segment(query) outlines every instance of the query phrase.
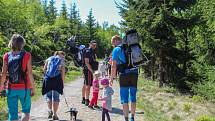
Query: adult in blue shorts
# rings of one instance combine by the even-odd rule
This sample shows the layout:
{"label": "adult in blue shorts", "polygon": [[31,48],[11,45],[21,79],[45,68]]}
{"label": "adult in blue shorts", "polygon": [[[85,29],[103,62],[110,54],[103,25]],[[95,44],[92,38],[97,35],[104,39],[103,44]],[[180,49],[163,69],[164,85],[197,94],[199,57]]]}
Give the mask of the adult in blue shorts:
{"label": "adult in blue shorts", "polygon": [[117,35],[116,35],[112,37],[111,41],[112,45],[114,48],[112,52],[112,61],[111,68],[110,85],[114,84],[113,83],[113,79],[117,76],[116,75],[117,70],[119,72],[119,76],[120,94],[121,103],[123,106],[123,111],[125,119],[125,121],[128,121],[129,110],[129,106],[128,104],[130,101],[131,105],[131,114],[130,121],[134,121],[134,119],[136,108],[136,97],[137,87],[138,73],[138,69],[129,69],[125,67],[121,67],[120,65],[124,65],[126,63],[126,59],[125,54],[121,47],[122,41],[122,39]]}

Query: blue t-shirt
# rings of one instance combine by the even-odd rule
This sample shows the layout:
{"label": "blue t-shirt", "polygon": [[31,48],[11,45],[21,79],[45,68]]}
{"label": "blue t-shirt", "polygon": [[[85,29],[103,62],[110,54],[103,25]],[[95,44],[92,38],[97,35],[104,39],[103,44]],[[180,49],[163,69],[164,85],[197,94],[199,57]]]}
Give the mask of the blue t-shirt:
{"label": "blue t-shirt", "polygon": [[125,55],[121,47],[118,46],[114,48],[112,54],[112,60],[115,60],[117,63],[117,65],[121,64],[126,63],[126,60]]}
{"label": "blue t-shirt", "polygon": [[[125,64],[126,63],[126,59],[125,54],[121,47],[119,47],[122,45],[120,45],[116,47],[115,47],[112,52],[112,61],[116,61],[118,66],[120,64]],[[138,73],[138,69],[137,68],[133,68],[131,69],[127,69],[126,68],[125,73],[127,73],[131,72]]]}

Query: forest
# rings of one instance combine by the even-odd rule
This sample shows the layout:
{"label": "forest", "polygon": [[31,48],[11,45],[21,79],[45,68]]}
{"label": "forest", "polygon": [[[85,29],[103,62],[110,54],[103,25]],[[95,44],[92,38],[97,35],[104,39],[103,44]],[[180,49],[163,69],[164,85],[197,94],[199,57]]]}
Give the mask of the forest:
{"label": "forest", "polygon": [[[112,49],[110,40],[112,36],[118,34],[122,37],[123,33],[128,29],[137,29],[143,52],[147,56],[149,60],[145,65],[141,67],[142,77],[158,82],[158,87],[172,87],[181,92],[182,93],[188,93],[192,95],[197,95],[207,100],[214,102],[215,100],[215,8],[215,0],[130,0],[122,0],[122,2],[115,1],[116,6],[122,19],[119,26],[111,25],[106,21],[99,24],[93,14],[93,9],[90,10],[86,21],[81,20],[80,11],[75,3],[68,5],[64,2],[62,3],[60,11],[56,9],[55,0],[0,0],[0,58],[10,49],[7,46],[11,36],[15,33],[19,33],[25,38],[26,42],[25,50],[32,53],[33,61],[33,65],[43,65],[44,60],[53,54],[54,51],[59,50],[66,51],[69,56],[66,45],[66,41],[72,36],[76,36],[78,45],[83,44],[87,46],[91,40],[96,40],[98,44],[97,53],[98,58],[102,59],[110,54]],[[70,62],[71,58],[68,56],[66,61]],[[2,59],[0,59],[0,68],[2,65]]]}

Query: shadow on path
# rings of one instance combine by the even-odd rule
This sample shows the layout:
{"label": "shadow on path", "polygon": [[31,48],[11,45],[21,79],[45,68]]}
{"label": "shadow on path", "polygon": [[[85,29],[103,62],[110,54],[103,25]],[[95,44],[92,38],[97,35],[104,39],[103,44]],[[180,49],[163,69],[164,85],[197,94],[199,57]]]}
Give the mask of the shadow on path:
{"label": "shadow on path", "polygon": [[144,111],[136,111],[136,114],[144,114]]}
{"label": "shadow on path", "polygon": [[109,113],[120,114],[118,115],[123,115],[123,110],[119,109],[120,108],[113,107],[111,112]]}

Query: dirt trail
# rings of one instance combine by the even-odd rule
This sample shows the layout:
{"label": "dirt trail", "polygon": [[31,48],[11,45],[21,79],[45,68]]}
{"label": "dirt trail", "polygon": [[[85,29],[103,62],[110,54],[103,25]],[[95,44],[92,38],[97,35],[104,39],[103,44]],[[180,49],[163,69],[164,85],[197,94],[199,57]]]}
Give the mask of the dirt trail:
{"label": "dirt trail", "polygon": [[[65,96],[71,108],[73,106],[78,109],[79,112],[78,113],[77,121],[101,121],[101,117],[102,113],[100,110],[92,110],[85,106],[81,104],[81,97],[82,99],[81,92],[83,82],[83,78],[80,78],[70,83],[65,85],[65,90],[64,88]],[[47,121],[47,106],[42,96],[41,98],[37,100],[38,101],[32,103],[31,117],[31,121]],[[110,115],[112,121],[123,121],[122,108],[122,107],[119,101],[119,92],[118,83],[115,82],[113,88],[115,92],[113,96],[113,109]],[[65,113],[68,109],[64,100],[63,96],[61,96],[61,101],[59,106],[58,115],[61,121],[66,121],[70,119],[70,115],[67,113]],[[143,114],[137,114],[136,117],[136,121],[144,121],[143,118]],[[101,102],[99,102],[100,107],[101,106]]]}

